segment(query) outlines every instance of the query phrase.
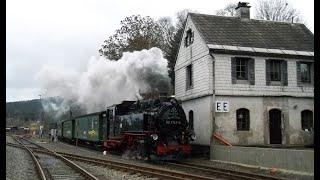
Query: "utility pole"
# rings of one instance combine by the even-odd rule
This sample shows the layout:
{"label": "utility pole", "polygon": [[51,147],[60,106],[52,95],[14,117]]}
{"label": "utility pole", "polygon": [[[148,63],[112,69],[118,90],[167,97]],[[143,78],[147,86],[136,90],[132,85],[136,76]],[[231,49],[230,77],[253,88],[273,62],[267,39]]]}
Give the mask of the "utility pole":
{"label": "utility pole", "polygon": [[[42,110],[40,110],[40,122],[42,122]],[[42,104],[41,99],[41,94],[39,94],[40,100],[40,104]]]}
{"label": "utility pole", "polygon": [[[39,125],[40,129],[38,130],[40,130],[39,134],[40,132],[39,136],[40,134],[40,138],[42,138],[43,130],[44,130],[43,125],[43,121],[42,123],[43,119],[42,114],[43,116],[42,111],[41,109],[40,111],[40,127]],[[41,99],[41,94],[39,94],[40,100],[40,104],[42,104]]]}

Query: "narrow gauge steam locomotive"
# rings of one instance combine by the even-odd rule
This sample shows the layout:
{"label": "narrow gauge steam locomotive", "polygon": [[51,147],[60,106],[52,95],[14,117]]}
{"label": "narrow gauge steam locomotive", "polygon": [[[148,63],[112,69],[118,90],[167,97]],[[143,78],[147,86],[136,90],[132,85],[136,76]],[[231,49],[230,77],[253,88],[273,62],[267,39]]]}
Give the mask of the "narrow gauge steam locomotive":
{"label": "narrow gauge steam locomotive", "polygon": [[188,126],[185,114],[182,108],[175,98],[161,98],[161,99],[138,101],[124,101],[120,104],[118,104],[108,107],[105,111],[84,115],[60,122],[58,125],[58,136],[60,138],[72,141],[83,142],[100,145],[107,151],[112,152],[122,152],[129,151],[134,153],[139,158],[149,157],[153,159],[164,160],[177,160],[189,155],[191,151],[191,147],[189,142],[195,139],[195,134]]}

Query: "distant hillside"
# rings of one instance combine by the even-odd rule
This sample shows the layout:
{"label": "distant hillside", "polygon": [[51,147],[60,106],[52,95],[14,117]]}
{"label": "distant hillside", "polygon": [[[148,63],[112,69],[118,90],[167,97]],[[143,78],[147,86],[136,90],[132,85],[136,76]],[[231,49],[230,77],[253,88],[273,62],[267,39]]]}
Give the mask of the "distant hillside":
{"label": "distant hillside", "polygon": [[11,118],[27,120],[34,120],[39,118],[41,114],[42,110],[43,111],[41,103],[39,99],[35,99],[27,101],[8,102],[6,104],[6,118]]}
{"label": "distant hillside", "polygon": [[[72,115],[75,116],[85,114],[85,110],[76,105],[71,102],[66,102],[68,103],[62,105],[63,99],[56,97],[51,97],[47,98],[40,99],[35,99],[27,101],[23,101],[9,102],[6,103],[6,116],[7,122],[12,122],[13,120],[17,121],[21,123],[28,121],[35,121],[39,120],[54,121],[69,118],[70,114],[70,107],[72,110]],[[47,105],[51,103],[54,106],[46,106],[46,113],[44,110],[41,102]],[[60,106],[60,109],[54,109]],[[59,110],[62,110],[62,112],[58,113]],[[55,108],[52,107],[55,106]]]}

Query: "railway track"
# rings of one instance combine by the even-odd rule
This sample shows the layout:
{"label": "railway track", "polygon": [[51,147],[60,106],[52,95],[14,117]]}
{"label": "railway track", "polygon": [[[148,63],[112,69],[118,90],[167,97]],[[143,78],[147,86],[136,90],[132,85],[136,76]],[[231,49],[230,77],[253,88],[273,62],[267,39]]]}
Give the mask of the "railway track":
{"label": "railway track", "polygon": [[[50,179],[83,179],[98,180],[98,178],[68,159],[60,155],[55,152],[45,148],[30,141],[20,137],[13,137],[20,145],[20,147],[26,149],[32,157],[33,160],[36,166],[37,172],[39,179],[43,180]],[[12,145],[10,142],[6,144],[18,147],[19,145]],[[39,151],[45,152],[47,153],[39,153]]]}
{"label": "railway track", "polygon": [[235,179],[254,180],[258,179],[265,180],[285,180],[285,178],[276,177],[272,176],[258,174],[240,171],[230,170],[219,168],[211,167],[197,164],[193,164],[185,162],[181,162],[179,163],[166,163],[166,164],[176,168],[177,167],[184,169],[186,169],[190,172],[191,171],[209,175],[213,175],[221,177],[228,179]]}
{"label": "railway track", "polygon": [[[110,168],[122,171],[129,172],[138,173],[148,177],[154,177],[162,179],[196,179],[203,180],[223,178],[224,179],[246,179],[250,180],[255,179],[268,179],[272,180],[279,179],[284,179],[278,177],[262,175],[254,173],[243,172],[239,171],[229,170],[211,167],[200,165],[196,165],[184,162],[185,163],[164,163],[171,169],[185,169],[181,171],[173,171],[166,168],[159,167],[159,168],[152,167],[145,165],[139,165],[127,162],[122,162],[114,160],[105,159],[101,159],[89,157],[80,156],[72,154],[65,153],[59,152],[55,152],[58,154],[70,160],[77,161]],[[30,146],[35,152],[51,154],[52,152],[43,149],[39,147]]]}
{"label": "railway track", "polygon": [[[177,179],[179,180],[186,179],[212,180],[217,178],[200,176],[187,173],[183,173],[169,170],[160,168],[153,168],[151,167],[138,165],[130,163],[126,163],[112,160],[99,159],[95,158],[79,156],[77,155],[59,152],[56,153],[59,154],[68,159],[72,160],[96,165],[106,167],[117,170],[128,172],[138,173],[143,175],[147,177],[155,177],[161,179]],[[44,150],[40,148],[38,148],[32,147],[33,151],[40,153],[47,154],[51,154],[52,152]],[[19,145],[11,145],[14,146],[19,147]]]}

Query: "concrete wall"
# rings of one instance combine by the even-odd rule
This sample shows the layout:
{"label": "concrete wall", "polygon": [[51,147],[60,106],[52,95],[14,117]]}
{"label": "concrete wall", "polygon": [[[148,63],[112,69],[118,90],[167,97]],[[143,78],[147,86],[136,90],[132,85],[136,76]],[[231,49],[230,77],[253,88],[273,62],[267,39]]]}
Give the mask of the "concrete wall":
{"label": "concrete wall", "polygon": [[209,109],[212,107],[213,101],[213,97],[211,96],[205,96],[207,97],[198,98],[193,100],[187,101],[182,102],[182,106],[185,112],[186,116],[189,122],[189,111],[191,110],[193,111],[194,119],[194,130],[197,137],[197,139],[190,144],[205,145],[210,146],[210,138],[212,134],[212,127],[213,123],[212,118],[212,111]]}
{"label": "concrete wall", "polygon": [[[215,112],[215,132],[219,133],[224,138],[232,144],[244,145],[255,144],[264,144],[264,135],[263,131],[265,125],[263,115],[263,98],[259,97],[241,97],[219,96],[215,96],[215,101],[229,101],[229,112]],[[240,108],[245,108],[249,110],[250,114],[250,127],[249,131],[237,131],[236,120],[236,110]]]}
{"label": "concrete wall", "polygon": [[[233,145],[259,145],[270,144],[269,121],[269,111],[275,108],[281,110],[282,114],[282,145],[306,145],[313,144],[313,138],[314,134],[313,131],[309,132],[302,130],[301,125],[301,111],[306,110],[314,111],[313,103],[314,103],[313,98],[304,98],[282,97],[252,97],[230,96],[223,96],[215,95],[215,101],[229,101],[229,112],[219,113],[215,113],[214,130]],[[249,131],[237,131],[236,122],[236,110],[240,108],[245,108],[249,110],[250,114],[250,127]]]}
{"label": "concrete wall", "polygon": [[215,145],[211,147],[210,158],[213,160],[219,160],[229,162],[239,163],[258,166],[272,168],[278,168],[297,171],[301,171],[305,172],[314,173],[314,150],[303,150],[285,149],[263,148],[244,147],[234,146],[231,147],[219,145]]}
{"label": "concrete wall", "polygon": [[306,110],[310,110],[314,113],[314,99],[312,98],[307,99],[305,98],[289,98],[288,101],[288,111],[289,119],[286,127],[287,129],[285,136],[286,135],[288,140],[288,144],[305,144],[305,145],[314,143],[314,131],[305,131],[302,129],[301,122],[301,111]]}

